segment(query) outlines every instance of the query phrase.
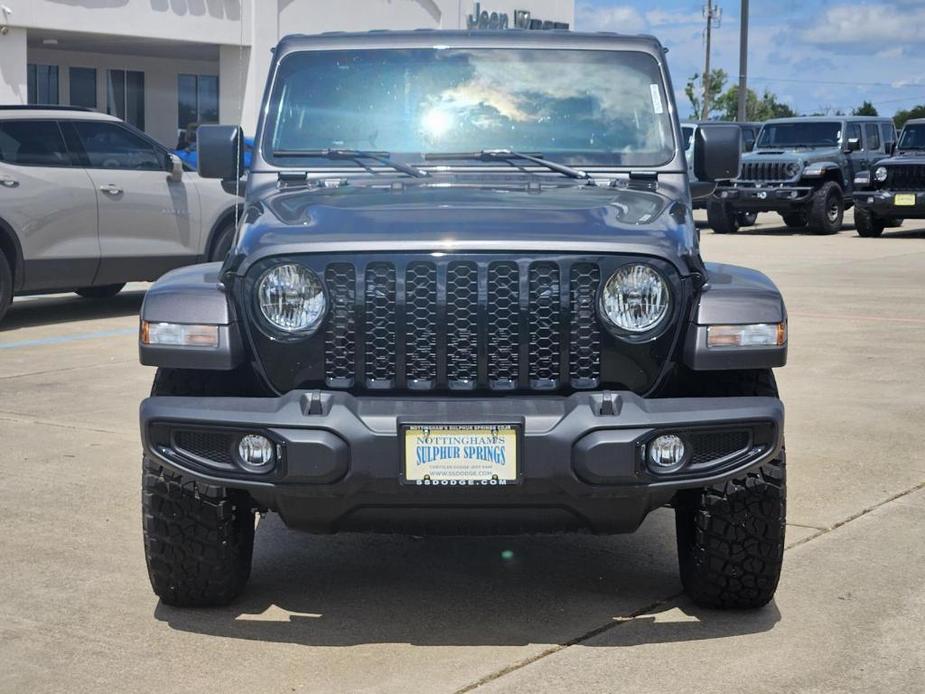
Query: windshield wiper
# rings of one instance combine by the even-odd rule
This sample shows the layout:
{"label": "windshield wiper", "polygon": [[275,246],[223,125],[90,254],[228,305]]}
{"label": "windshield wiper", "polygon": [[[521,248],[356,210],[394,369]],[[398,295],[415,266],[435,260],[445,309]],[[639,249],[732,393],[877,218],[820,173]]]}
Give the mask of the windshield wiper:
{"label": "windshield wiper", "polygon": [[542,154],[529,154],[506,149],[486,149],[478,152],[468,153],[431,153],[425,154],[425,160],[470,160],[493,161],[504,161],[511,162],[518,159],[531,162],[543,166],[548,169],[572,178],[593,181],[593,177],[587,172],[556,162],[543,158]]}
{"label": "windshield wiper", "polygon": [[312,157],[325,158],[331,160],[349,160],[362,164],[361,160],[366,159],[372,160],[392,168],[407,175],[419,178],[427,177],[431,174],[424,171],[403,163],[392,161],[388,152],[351,149],[321,149],[319,150],[273,150],[273,156],[284,158],[308,158]]}

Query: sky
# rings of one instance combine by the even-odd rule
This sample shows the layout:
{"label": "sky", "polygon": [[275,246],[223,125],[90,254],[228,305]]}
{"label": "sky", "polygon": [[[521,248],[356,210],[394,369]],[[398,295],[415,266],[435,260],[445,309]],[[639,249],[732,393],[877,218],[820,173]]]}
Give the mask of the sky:
{"label": "sky", "polygon": [[[882,115],[893,115],[897,110],[925,102],[925,0],[750,0],[749,87],[760,93],[768,88],[799,113],[849,111],[867,100],[871,101]],[[691,76],[704,70],[704,2],[700,0],[576,0],[576,29],[580,31],[610,31],[654,34],[669,50],[668,58],[681,116],[690,117],[690,105],[682,89]],[[740,0],[718,0],[716,4],[723,10],[721,26],[713,32],[712,67],[725,69],[732,84],[738,82]]]}

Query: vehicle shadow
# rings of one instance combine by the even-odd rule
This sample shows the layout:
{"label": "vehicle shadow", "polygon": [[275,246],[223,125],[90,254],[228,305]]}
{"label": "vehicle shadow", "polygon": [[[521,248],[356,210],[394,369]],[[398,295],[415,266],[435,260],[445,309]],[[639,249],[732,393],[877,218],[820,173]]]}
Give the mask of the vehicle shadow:
{"label": "vehicle shadow", "polygon": [[0,332],[21,328],[77,322],[81,321],[138,315],[145,294],[144,290],[125,290],[116,296],[108,299],[86,299],[73,294],[62,294],[15,299],[4,319],[0,324]]}
{"label": "vehicle shadow", "polygon": [[[423,646],[567,644],[618,622],[620,635],[606,637],[617,645],[709,639],[767,631],[780,619],[775,606],[751,613],[727,614],[697,609],[681,597],[675,557],[673,513],[659,509],[635,534],[615,537],[575,535],[474,538],[425,538],[349,535],[314,537],[290,531],[273,515],[258,526],[252,581],[244,597],[231,607],[205,610],[181,610],[159,603],[153,615],[176,630],[230,638],[314,646],[348,646],[373,643],[404,643]],[[679,608],[684,618],[662,618],[659,613]],[[636,626],[627,630],[624,618]]]}

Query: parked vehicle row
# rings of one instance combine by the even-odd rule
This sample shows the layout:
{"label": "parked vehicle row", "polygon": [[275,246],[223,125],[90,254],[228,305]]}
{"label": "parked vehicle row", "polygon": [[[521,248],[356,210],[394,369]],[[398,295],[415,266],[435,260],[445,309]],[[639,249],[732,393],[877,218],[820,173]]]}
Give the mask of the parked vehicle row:
{"label": "parked vehicle row", "polygon": [[115,117],[75,108],[37,108],[4,106],[0,108],[0,320],[16,295],[72,291],[89,298],[112,297],[128,282],[154,280],[170,269],[224,256],[231,244],[240,200],[218,182],[203,179],[158,142]]}
{"label": "parked vehicle row", "polygon": [[[739,178],[716,186],[711,195],[699,191],[702,205],[707,207],[709,224],[717,234],[733,233],[752,220],[745,216],[765,212],[777,212],[789,228],[804,228],[816,234],[833,234],[841,230],[845,211],[853,206],[857,232],[863,236],[878,236],[887,228],[901,225],[905,218],[925,218],[925,119],[909,121],[898,139],[892,119],[873,117],[804,117],[770,120],[763,125],[752,152],[743,157]],[[699,195],[692,182],[692,191],[695,198]]]}
{"label": "parked vehicle row", "polygon": [[805,228],[819,234],[831,234],[841,230],[845,210],[853,204],[854,180],[859,173],[868,171],[874,162],[892,153],[896,137],[893,121],[887,118],[860,117],[774,119],[765,123],[758,137],[754,151],[744,157],[739,178],[727,184],[718,186],[708,204],[709,225],[718,233],[733,233],[739,229],[738,215],[744,212],[778,212],[788,227]]}
{"label": "parked vehicle row", "polygon": [[855,224],[858,234],[865,237],[880,236],[886,228],[900,225],[905,218],[925,219],[925,118],[908,121],[902,132],[895,155],[876,162],[869,171],[859,173],[855,180],[854,202],[856,207],[854,212]]}

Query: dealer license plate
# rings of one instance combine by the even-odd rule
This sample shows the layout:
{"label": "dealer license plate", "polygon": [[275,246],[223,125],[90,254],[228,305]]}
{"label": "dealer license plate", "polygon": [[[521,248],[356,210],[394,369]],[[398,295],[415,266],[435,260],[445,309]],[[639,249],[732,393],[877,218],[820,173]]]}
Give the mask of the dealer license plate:
{"label": "dealer license plate", "polygon": [[472,425],[439,425],[417,424],[403,426],[403,483],[421,486],[503,486],[517,483],[519,478],[519,426],[506,424]]}
{"label": "dealer license plate", "polygon": [[894,197],[894,204],[897,206],[916,206],[916,194],[896,194]]}

